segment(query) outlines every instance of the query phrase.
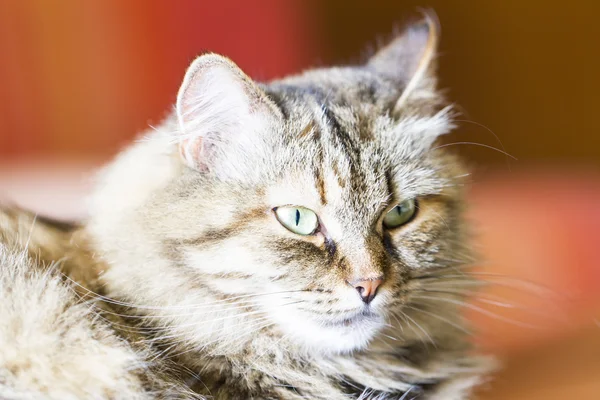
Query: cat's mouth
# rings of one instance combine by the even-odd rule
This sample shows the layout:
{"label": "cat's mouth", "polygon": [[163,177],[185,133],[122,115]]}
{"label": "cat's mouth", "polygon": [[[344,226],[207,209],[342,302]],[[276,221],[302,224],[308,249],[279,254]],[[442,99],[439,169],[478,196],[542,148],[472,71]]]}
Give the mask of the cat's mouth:
{"label": "cat's mouth", "polygon": [[342,318],[338,318],[325,321],[324,325],[331,327],[349,327],[371,322],[375,322],[381,319],[379,315],[369,310],[364,310],[352,316],[346,316]]}

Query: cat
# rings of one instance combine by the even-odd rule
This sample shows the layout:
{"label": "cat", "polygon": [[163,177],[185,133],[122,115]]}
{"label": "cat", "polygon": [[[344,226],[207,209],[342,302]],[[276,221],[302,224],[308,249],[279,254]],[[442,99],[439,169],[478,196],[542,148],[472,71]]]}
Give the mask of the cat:
{"label": "cat", "polygon": [[466,399],[491,368],[493,361],[472,351],[468,327],[460,316],[466,288],[474,282],[464,268],[472,262],[468,227],[464,220],[464,169],[457,157],[436,145],[438,137],[453,130],[452,110],[436,88],[435,61],[439,27],[434,15],[428,13],[423,20],[410,25],[362,65],[315,69],[267,83],[255,83],[228,58],[210,53],[199,56],[189,67],[179,92],[174,110],[157,129],[148,132],[99,173],[86,220],[68,227],[7,206],[0,213],[0,399],[153,399],[206,398],[219,399]]}

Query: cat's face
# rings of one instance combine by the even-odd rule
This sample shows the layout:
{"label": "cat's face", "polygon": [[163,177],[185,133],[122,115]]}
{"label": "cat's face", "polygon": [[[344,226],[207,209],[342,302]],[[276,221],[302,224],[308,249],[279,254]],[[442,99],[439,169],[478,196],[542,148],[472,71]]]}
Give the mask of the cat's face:
{"label": "cat's face", "polygon": [[[118,258],[121,253],[136,252],[136,242],[155,243],[144,255],[162,259],[160,273],[138,280],[139,292],[160,293],[160,282],[179,277],[192,283],[173,296],[212,299],[216,310],[229,299],[244,305],[236,310],[257,328],[269,326],[305,348],[329,352],[345,352],[365,347],[394,317],[409,300],[415,284],[412,276],[433,267],[440,267],[462,256],[459,188],[462,173],[453,158],[432,147],[436,138],[450,130],[449,111],[436,109],[439,99],[432,90],[432,78],[423,69],[422,58],[430,56],[431,28],[416,27],[373,58],[367,66],[318,70],[262,86],[255,85],[228,60],[214,55],[201,56],[190,69],[179,95],[177,140],[170,142],[179,150],[175,156],[180,167],[137,204],[130,216],[120,221],[138,228],[140,236],[107,252]],[[197,311],[189,331],[200,336],[213,325],[199,321],[214,321],[214,310]],[[405,70],[392,73],[391,63],[399,62]],[[417,73],[424,74],[416,84],[411,79]],[[404,92],[413,84],[411,98]]]}
{"label": "cat's face", "polygon": [[[444,114],[405,124],[400,133],[397,122],[378,114],[364,117],[375,120],[362,126],[353,122],[359,117],[348,108],[332,106],[323,118],[320,110],[310,116],[316,120],[307,133],[306,127],[294,121],[307,119],[297,114],[277,132],[269,132],[275,137],[288,137],[271,143],[265,159],[246,166],[240,165],[236,173],[254,175],[252,184],[234,179],[213,180],[188,170],[188,178],[173,185],[173,191],[181,201],[170,205],[185,215],[186,233],[173,241],[175,251],[210,290],[233,297],[259,295],[253,299],[286,334],[308,345],[333,350],[348,350],[364,346],[384,324],[389,323],[391,307],[401,307],[409,291],[410,270],[420,271],[450,258],[454,250],[449,242],[458,238],[454,184],[459,170],[444,165],[445,160],[438,154],[410,148],[411,141],[392,143],[390,136],[419,136],[427,133],[419,130],[424,123],[430,130],[446,129]],[[310,108],[302,108],[296,98],[293,108],[306,117]],[[269,159],[274,159],[274,170],[269,168]],[[156,206],[166,200],[159,198]]]}

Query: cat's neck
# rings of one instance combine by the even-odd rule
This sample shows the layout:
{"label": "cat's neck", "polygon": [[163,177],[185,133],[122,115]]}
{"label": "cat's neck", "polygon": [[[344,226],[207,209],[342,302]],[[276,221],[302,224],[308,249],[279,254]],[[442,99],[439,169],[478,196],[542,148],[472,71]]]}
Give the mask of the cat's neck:
{"label": "cat's neck", "polygon": [[[252,339],[245,341],[238,351],[219,354],[202,350],[188,351],[177,356],[176,362],[187,369],[202,372],[202,382],[196,382],[194,389],[203,394],[211,394],[218,398],[220,382],[228,382],[228,391],[236,386],[241,398],[252,398],[252,393],[270,393],[273,398],[289,399],[314,398],[346,399],[350,396],[358,398],[367,391],[373,398],[391,396],[400,397],[408,392],[416,395],[426,387],[432,388],[445,380],[449,371],[437,368],[450,360],[460,360],[463,349],[446,350],[438,349],[433,357],[430,346],[421,342],[402,345],[381,337],[365,349],[347,353],[325,355],[307,352],[291,343],[274,329],[256,333]],[[467,375],[470,369],[476,370],[480,365],[475,366],[474,360],[466,361],[462,367]],[[414,359],[407,356],[416,354],[424,357]]]}

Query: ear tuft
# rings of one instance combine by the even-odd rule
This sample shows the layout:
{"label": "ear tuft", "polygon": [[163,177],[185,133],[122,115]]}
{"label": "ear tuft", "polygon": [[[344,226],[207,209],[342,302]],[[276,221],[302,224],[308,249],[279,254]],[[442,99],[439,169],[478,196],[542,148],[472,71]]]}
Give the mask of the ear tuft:
{"label": "ear tuft", "polygon": [[403,105],[411,94],[420,87],[425,87],[431,90],[435,89],[434,60],[438,46],[440,27],[436,14],[432,11],[426,11],[422,20],[407,27],[403,32],[375,54],[368,62],[367,66],[383,76],[396,82],[404,88],[402,93],[398,99],[395,108],[396,110]]}

